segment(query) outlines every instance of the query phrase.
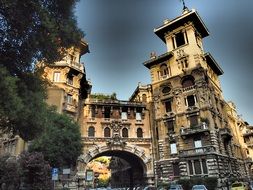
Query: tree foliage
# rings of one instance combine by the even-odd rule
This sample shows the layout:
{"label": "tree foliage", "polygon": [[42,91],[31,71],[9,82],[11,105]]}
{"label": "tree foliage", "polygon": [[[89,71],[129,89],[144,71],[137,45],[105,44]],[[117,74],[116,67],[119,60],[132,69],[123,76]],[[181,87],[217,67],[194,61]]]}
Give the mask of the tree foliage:
{"label": "tree foliage", "polygon": [[45,190],[50,189],[50,185],[51,181],[50,174],[51,168],[48,163],[44,159],[43,154],[35,152],[33,153],[24,152],[17,158],[15,157],[11,157],[7,155],[0,158],[0,182],[2,189],[17,190],[15,189],[39,190]]}
{"label": "tree foliage", "polygon": [[45,155],[45,159],[49,162],[51,166],[60,168],[64,167],[68,167],[75,166],[77,158],[82,152],[82,146],[81,134],[79,130],[79,126],[70,118],[66,115],[62,115],[57,113],[52,109],[48,114],[47,126],[45,130],[42,135],[34,140],[29,148],[30,152],[36,151],[41,152]]}
{"label": "tree foliage", "polygon": [[43,130],[46,117],[47,107],[45,103],[46,94],[45,91],[45,85],[40,76],[35,70],[35,63],[38,61],[44,61],[48,63],[52,63],[61,59],[64,53],[64,49],[77,44],[83,35],[77,26],[73,10],[77,0],[1,0],[0,4],[0,92],[1,99],[0,100],[0,126],[1,130],[10,131],[21,136],[25,140],[30,140],[38,136],[39,132]]}

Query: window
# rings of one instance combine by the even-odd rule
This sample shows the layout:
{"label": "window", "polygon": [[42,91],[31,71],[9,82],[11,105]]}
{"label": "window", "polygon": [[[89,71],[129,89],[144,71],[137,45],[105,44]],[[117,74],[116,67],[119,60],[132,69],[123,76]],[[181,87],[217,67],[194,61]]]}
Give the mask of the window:
{"label": "window", "polygon": [[143,136],[143,132],[142,128],[138,128],[137,131],[137,137],[138,137],[142,138]]}
{"label": "window", "polygon": [[176,47],[182,46],[182,45],[186,44],[184,36],[184,33],[182,32],[180,32],[175,35]]}
{"label": "window", "polygon": [[198,116],[197,115],[193,115],[189,117],[190,122],[190,126],[193,127],[198,125]]}
{"label": "window", "polygon": [[195,96],[193,95],[189,95],[189,97],[188,95],[186,99],[187,101],[187,106],[190,107],[195,106]]}
{"label": "window", "polygon": [[159,139],[159,134],[158,127],[156,127],[156,137],[158,141]]}
{"label": "window", "polygon": [[54,72],[53,79],[54,82],[59,82],[60,80],[60,72]]}
{"label": "window", "polygon": [[207,166],[206,161],[205,159],[202,159],[202,164],[203,172],[204,174],[208,174],[208,170]]}
{"label": "window", "polygon": [[88,137],[94,137],[95,135],[95,128],[92,126],[90,126],[88,130]]}
{"label": "window", "polygon": [[189,174],[191,175],[195,174],[193,172],[193,168],[192,161],[188,161]]}
{"label": "window", "polygon": [[162,93],[165,94],[170,92],[171,90],[171,88],[169,87],[165,87],[162,89]]}
{"label": "window", "polygon": [[202,174],[200,161],[198,160],[194,160],[194,164],[195,174]]}
{"label": "window", "polygon": [[170,150],[171,154],[177,154],[177,148],[176,143],[171,143],[170,146]]}
{"label": "window", "polygon": [[66,84],[73,85],[73,76],[72,75],[68,75],[67,78],[66,82],[68,83]]}
{"label": "window", "polygon": [[127,120],[128,119],[127,116],[127,109],[128,108],[124,107],[122,108],[121,117],[122,120]]}
{"label": "window", "polygon": [[201,149],[202,145],[201,137],[195,137],[194,140],[194,146],[196,150],[197,154],[198,153],[204,152],[203,151],[202,147]]}
{"label": "window", "polygon": [[73,96],[69,94],[67,94],[66,100],[68,104],[72,104],[73,100]]}
{"label": "window", "polygon": [[166,123],[168,130],[169,133],[174,133],[174,124],[173,120],[169,120],[171,121],[166,121]]}
{"label": "window", "polygon": [[171,105],[172,99],[168,99],[170,100],[166,100],[164,103],[166,113],[167,112],[171,112],[172,110],[172,103]]}
{"label": "window", "polygon": [[127,128],[123,128],[122,131],[122,137],[128,137],[128,129]]}
{"label": "window", "polygon": [[142,120],[141,113],[142,112],[136,112],[136,121],[141,121]]}
{"label": "window", "polygon": [[180,176],[180,174],[179,163],[173,163],[173,175],[176,176]]}
{"label": "window", "polygon": [[142,102],[147,102],[147,96],[148,95],[144,94],[142,96]]}
{"label": "window", "polygon": [[94,118],[95,118],[96,114],[96,110],[95,106],[91,106],[91,117]]}
{"label": "window", "polygon": [[183,88],[186,88],[194,85],[195,83],[194,82],[194,78],[190,76],[186,77],[186,78],[182,80],[182,84]]}
{"label": "window", "polygon": [[111,131],[109,127],[106,127],[104,130],[104,137],[110,137],[111,135]]}
{"label": "window", "polygon": [[188,163],[188,169],[189,175],[199,175],[208,174],[208,170],[207,166],[206,161],[205,159],[200,159],[198,160],[189,160]]}
{"label": "window", "polygon": [[110,107],[104,107],[104,118],[110,118],[110,111],[111,111]]}
{"label": "window", "polygon": [[166,64],[162,64],[160,68],[160,74],[162,77],[165,76],[169,75],[169,71],[167,65]]}

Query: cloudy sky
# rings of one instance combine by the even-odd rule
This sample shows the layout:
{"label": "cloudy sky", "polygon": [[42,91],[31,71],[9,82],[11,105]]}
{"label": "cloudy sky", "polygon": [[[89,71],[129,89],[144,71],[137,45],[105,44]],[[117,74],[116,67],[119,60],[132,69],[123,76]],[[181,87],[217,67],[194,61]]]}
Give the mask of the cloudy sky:
{"label": "cloudy sky", "polygon": [[[89,44],[91,53],[81,57],[85,65],[88,79],[90,79],[93,85],[92,90],[93,93],[101,92],[108,93],[116,92],[118,98],[125,101],[129,98],[139,82],[146,84],[150,83],[150,75],[148,69],[141,64],[149,58],[150,52],[155,51],[158,55],[166,52],[166,45],[154,34],[153,29],[161,25],[166,18],[172,19],[182,14],[182,3],[178,0],[80,0],[76,8],[76,14],[79,27],[86,33],[85,38]],[[225,72],[221,78],[221,83],[225,100],[231,100],[236,104],[238,112],[248,122],[253,125],[253,82],[252,78],[253,66],[253,16],[252,12],[253,4],[253,0],[185,0],[186,4],[189,9],[196,9],[202,18],[210,32],[210,35],[204,39],[204,47],[206,52],[210,52]]]}

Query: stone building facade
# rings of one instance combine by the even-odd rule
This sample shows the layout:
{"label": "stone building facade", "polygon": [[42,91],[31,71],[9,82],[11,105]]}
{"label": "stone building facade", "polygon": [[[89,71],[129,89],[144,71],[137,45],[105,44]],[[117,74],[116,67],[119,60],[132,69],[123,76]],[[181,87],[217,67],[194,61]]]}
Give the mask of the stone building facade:
{"label": "stone building facade", "polygon": [[143,63],[150,71],[154,110],[154,124],[153,129],[155,149],[155,173],[158,182],[171,181],[175,179],[179,179],[195,177],[215,177],[219,178],[219,186],[224,186],[228,179],[235,178],[250,178],[251,174],[250,169],[252,162],[244,153],[243,148],[236,132],[237,126],[237,120],[233,121],[227,112],[227,104],[222,95],[222,90],[220,85],[219,76],[223,74],[222,70],[210,53],[206,53],[203,48],[202,39],[208,36],[209,32],[207,28],[197,12],[193,10],[184,9],[182,15],[172,20],[165,20],[163,25],[154,30],[155,34],[167,45],[167,52],[158,56],[154,53],[151,53],[150,59]]}
{"label": "stone building facade", "polygon": [[149,110],[144,102],[136,101],[121,101],[116,99],[106,98],[96,98],[89,96],[85,101],[85,105],[83,108],[83,114],[80,120],[81,132],[84,145],[83,155],[80,156],[79,163],[79,173],[85,172],[88,163],[93,159],[100,156],[112,156],[115,163],[122,163],[119,168],[118,164],[111,164],[112,173],[111,178],[111,184],[113,187],[119,185],[122,187],[133,187],[139,184],[154,184],[153,157],[151,136],[150,129]]}

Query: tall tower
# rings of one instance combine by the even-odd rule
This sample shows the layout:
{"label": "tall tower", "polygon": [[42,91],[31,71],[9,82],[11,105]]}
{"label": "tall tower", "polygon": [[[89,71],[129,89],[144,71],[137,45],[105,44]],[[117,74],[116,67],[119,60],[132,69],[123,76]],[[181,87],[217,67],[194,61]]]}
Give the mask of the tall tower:
{"label": "tall tower", "polygon": [[47,65],[44,70],[44,77],[48,79],[49,82],[47,103],[50,105],[56,106],[57,111],[60,113],[66,113],[72,117],[77,120],[80,115],[80,109],[82,109],[81,100],[86,98],[87,94],[91,87],[90,83],[86,79],[86,75],[84,65],[80,61],[81,56],[89,52],[88,44],[82,39],[78,47],[72,47],[65,52],[67,52],[63,60],[59,61],[52,65]]}
{"label": "tall tower", "polygon": [[223,98],[219,78],[223,71],[210,53],[205,53],[203,48],[202,39],[209,35],[209,31],[196,11],[185,8],[182,15],[172,20],[165,20],[162,26],[154,29],[155,34],[167,45],[167,52],[158,56],[152,52],[150,59],[143,64],[150,70],[154,104],[155,108],[155,126],[153,126],[155,144],[157,144],[155,155],[156,159],[155,167],[158,183],[167,182],[171,180],[195,177],[215,177],[219,178],[219,186],[225,186],[228,179],[233,177],[238,179],[244,176],[245,172],[245,164],[241,152],[241,147],[235,146],[232,136],[231,130],[225,108],[226,103]]}

